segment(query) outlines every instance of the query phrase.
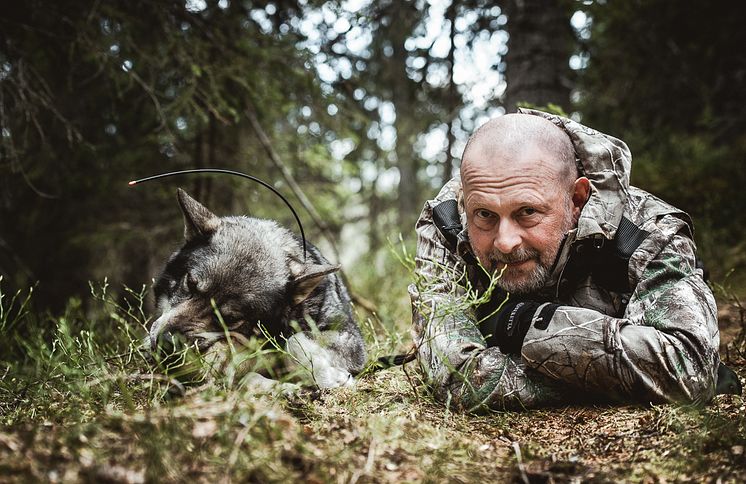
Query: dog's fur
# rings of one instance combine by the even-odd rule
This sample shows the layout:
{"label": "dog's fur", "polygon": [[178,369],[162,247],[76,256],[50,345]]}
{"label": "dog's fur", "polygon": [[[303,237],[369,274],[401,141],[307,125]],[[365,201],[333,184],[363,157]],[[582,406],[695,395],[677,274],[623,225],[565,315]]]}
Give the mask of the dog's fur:
{"label": "dog's fur", "polygon": [[150,332],[151,351],[157,351],[160,343],[178,333],[205,353],[226,337],[211,303],[214,300],[228,330],[248,336],[260,336],[259,324],[271,336],[286,342],[286,349],[300,365],[309,369],[317,386],[326,388],[349,385],[354,382],[353,375],[361,371],[366,360],[365,348],[360,330],[353,316],[348,292],[335,272],[340,268],[330,264],[315,247],[309,244],[306,258],[299,238],[273,221],[242,216],[218,217],[179,188],[177,193],[185,224],[185,245],[171,256],[154,287],[157,306],[162,315],[153,323]]}

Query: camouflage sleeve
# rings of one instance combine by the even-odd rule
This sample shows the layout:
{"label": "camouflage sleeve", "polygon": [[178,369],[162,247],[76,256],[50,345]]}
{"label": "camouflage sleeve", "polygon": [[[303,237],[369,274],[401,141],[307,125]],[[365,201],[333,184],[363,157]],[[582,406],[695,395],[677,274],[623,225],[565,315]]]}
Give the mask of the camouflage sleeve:
{"label": "camouflage sleeve", "polygon": [[413,313],[413,328],[419,363],[437,398],[457,408],[474,411],[487,407],[496,409],[540,406],[565,400],[556,385],[538,372],[528,368],[519,356],[509,357],[501,353],[497,347],[488,348],[477,326],[474,315],[469,306],[469,295],[463,284],[467,275],[463,262],[447,249],[442,236],[432,222],[430,201],[428,201],[417,224],[418,242],[416,256],[416,283],[409,287]]}
{"label": "camouflage sleeve", "polygon": [[652,233],[631,257],[629,272],[633,290],[623,318],[609,317],[591,309],[565,306],[559,308],[546,330],[531,327],[523,344],[522,355],[527,365],[550,377],[589,391],[627,400],[647,402],[705,402],[712,398],[716,383],[719,337],[714,297],[695,265],[695,247],[690,238],[680,233],[686,229],[684,222],[672,216],[666,216],[644,228]]}

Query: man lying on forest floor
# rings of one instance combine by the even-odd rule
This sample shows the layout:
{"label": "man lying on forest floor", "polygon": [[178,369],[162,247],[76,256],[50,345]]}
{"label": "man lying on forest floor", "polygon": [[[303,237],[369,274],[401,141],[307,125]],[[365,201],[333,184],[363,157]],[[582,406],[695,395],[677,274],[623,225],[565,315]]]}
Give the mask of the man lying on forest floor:
{"label": "man lying on forest floor", "polygon": [[410,286],[418,361],[439,399],[467,410],[533,407],[584,400],[706,403],[717,392],[740,393],[740,383],[734,373],[718,363],[719,333],[715,300],[696,261],[690,216],[642,190],[629,185],[631,155],[625,143],[565,118],[527,109],[487,122],[470,137],[462,158],[461,175],[449,181],[434,200],[428,201],[417,223],[416,283]]}

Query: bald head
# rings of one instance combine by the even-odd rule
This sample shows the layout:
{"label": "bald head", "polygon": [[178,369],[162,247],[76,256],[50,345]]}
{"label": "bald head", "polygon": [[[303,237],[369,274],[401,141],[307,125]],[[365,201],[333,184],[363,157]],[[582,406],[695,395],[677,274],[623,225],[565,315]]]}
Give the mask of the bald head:
{"label": "bald head", "polygon": [[574,148],[568,135],[560,128],[540,116],[525,114],[508,114],[489,121],[476,130],[468,141],[462,157],[461,172],[462,176],[471,169],[499,170],[505,164],[511,164],[514,160],[525,159],[528,152],[542,152],[541,158],[556,175],[558,181],[572,183],[578,176]]}
{"label": "bald head", "polygon": [[461,174],[464,207],[470,244],[479,261],[490,271],[501,270],[497,285],[508,292],[527,294],[540,289],[547,283],[564,237],[577,223],[590,192],[590,181],[584,177],[578,178],[574,148],[568,135],[560,128],[542,117],[524,114],[510,114],[490,121],[477,130],[468,142],[462,159]]}

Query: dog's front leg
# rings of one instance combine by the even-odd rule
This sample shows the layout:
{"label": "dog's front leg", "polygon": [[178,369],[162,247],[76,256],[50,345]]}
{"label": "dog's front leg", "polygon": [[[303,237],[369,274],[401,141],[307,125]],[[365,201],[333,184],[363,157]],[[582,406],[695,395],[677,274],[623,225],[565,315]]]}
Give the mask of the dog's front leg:
{"label": "dog's front leg", "polygon": [[235,352],[225,340],[221,340],[214,343],[204,357],[206,376],[205,380],[208,384],[216,382],[229,380],[241,386],[249,387],[256,393],[265,393],[275,395],[289,395],[297,393],[301,387],[295,383],[283,382],[263,376],[255,371],[256,363],[254,359],[241,357],[241,351]]}
{"label": "dog's front leg", "polygon": [[[320,388],[334,388],[355,385],[355,379],[345,367],[347,366],[339,355],[325,347],[313,338],[310,333],[303,332],[292,335],[287,341],[286,349],[295,360],[298,365],[310,372],[315,384]],[[326,331],[322,333],[324,339],[335,338],[335,331]]]}

